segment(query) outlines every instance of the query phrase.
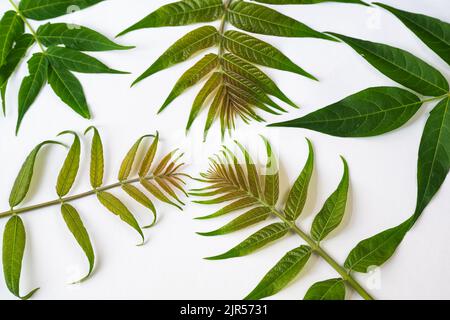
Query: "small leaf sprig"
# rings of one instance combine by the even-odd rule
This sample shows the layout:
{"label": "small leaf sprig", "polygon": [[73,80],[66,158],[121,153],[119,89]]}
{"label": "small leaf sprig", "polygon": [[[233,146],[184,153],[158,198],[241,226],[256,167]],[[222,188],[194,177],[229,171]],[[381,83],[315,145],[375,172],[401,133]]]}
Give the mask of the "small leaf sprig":
{"label": "small leaf sprig", "polygon": [[[90,127],[85,132],[93,134],[90,155],[90,181],[92,190],[76,195],[69,195],[78,174],[81,156],[81,142],[78,134],[72,131],[64,131],[61,135],[71,134],[74,139],[57,179],[56,190],[58,198],[52,201],[26,207],[17,207],[26,199],[33,178],[35,162],[41,149],[49,145],[63,145],[57,141],[46,141],[35,147],[26,159],[14,183],[9,200],[10,210],[0,214],[0,219],[9,217],[3,236],[3,254],[2,259],[4,276],[7,286],[11,293],[21,299],[29,299],[38,289],[33,290],[25,295],[20,295],[20,279],[26,239],[26,234],[23,221],[20,215],[32,211],[53,206],[60,206],[62,216],[69,230],[85,254],[89,264],[88,274],[76,283],[87,279],[93,271],[95,263],[95,253],[89,235],[77,210],[72,203],[77,200],[91,196],[96,196],[99,201],[105,208],[138,233],[144,244],[144,234],[142,229],[147,229],[155,225],[157,218],[157,212],[154,204],[150,197],[136,185],[138,184],[154,198],[161,202],[169,204],[181,210],[184,204],[177,193],[187,194],[184,189],[185,181],[189,176],[181,171],[184,164],[179,162],[183,154],[175,150],[163,157],[160,161],[156,161],[159,139],[159,134],[153,135],[146,135],[138,139],[124,158],[118,176],[118,182],[110,185],[104,185],[104,167],[103,144],[98,130],[94,127]],[[127,195],[149,210],[153,217],[151,224],[142,228],[132,213],[123,202],[109,191],[120,187]],[[144,139],[154,138],[149,146],[142,161],[138,163],[137,156]],[[139,167],[137,178],[130,177],[135,167]]]}
{"label": "small leaf sprig", "polygon": [[72,12],[69,8],[85,9],[104,0],[22,0],[17,4],[12,0],[8,0],[13,9],[5,13],[0,20],[0,88],[3,113],[6,114],[6,93],[9,80],[29,50],[34,44],[38,45],[40,52],[34,53],[28,61],[29,75],[24,78],[21,84],[18,95],[18,116],[16,130],[17,134],[25,115],[37,98],[47,81],[57,96],[74,111],[84,118],[88,119],[92,116],[81,84],[73,73],[98,73],[121,74],[127,73],[110,68],[95,58],[83,52],[90,51],[97,51],[126,50],[134,47],[118,45],[98,32],[83,26],[77,26],[64,23],[46,23],[35,30],[28,20],[42,21],[62,16]]}
{"label": "small leaf sprig", "polygon": [[229,202],[225,207],[212,214],[196,219],[210,219],[244,210],[245,212],[221,228],[211,232],[198,233],[203,236],[216,236],[229,234],[263,222],[274,216],[278,221],[264,227],[225,253],[207,258],[209,260],[221,260],[246,256],[281,239],[292,232],[307,243],[288,252],[264,277],[245,299],[256,300],[271,296],[281,291],[297,277],[313,255],[317,255],[327,262],[338,274],[339,278],[331,279],[314,284],[305,295],[306,300],[344,300],[346,296],[346,286],[352,288],[363,298],[369,300],[374,298],[352,277],[352,272],[372,265],[372,260],[354,252],[350,253],[343,267],[322,248],[321,244],[342,222],[346,209],[350,178],[348,164],[343,157],[344,172],[338,187],[327,200],[315,218],[309,233],[302,230],[296,223],[304,210],[314,166],[314,153],[312,143],[308,140],[309,156],[303,169],[292,188],[282,210],[278,209],[279,197],[279,185],[280,181],[277,160],[267,139],[263,138],[266,146],[267,154],[267,163],[264,171],[258,169],[247,149],[238,142],[236,143],[244,158],[244,164],[226,145],[219,154],[212,158],[210,168],[206,173],[202,173],[199,180],[207,185],[205,188],[191,190],[190,195],[205,198],[214,197],[210,200],[193,201],[205,205],[218,204]]}
{"label": "small leaf sprig", "polygon": [[[241,31],[259,34],[284,37],[309,37],[327,40],[334,40],[332,37],[314,30],[302,23],[265,6],[251,2],[236,0],[182,0],[161,7],[118,35],[121,36],[133,31],[149,28],[187,25],[221,20],[219,28],[212,26],[202,26],[190,32],[176,42],[165,52],[140,76],[136,80],[133,85],[160,71],[187,60],[199,52],[214,46],[218,47],[218,53],[208,53],[181,76],[159,110],[161,112],[186,90],[208,76],[208,79],[194,100],[186,128],[188,132],[194,121],[207,103],[209,96],[213,97],[210,104],[204,131],[205,140],[211,127],[216,120],[220,121],[222,138],[226,131],[231,132],[235,127],[236,117],[247,123],[252,120],[263,122],[263,118],[257,114],[258,110],[273,114],[279,114],[287,111],[270,97],[274,97],[293,107],[297,107],[278,87],[273,80],[256,66],[257,65],[295,73],[317,81],[315,77],[297,65],[279,50],[270,44]],[[327,1],[262,1],[255,1],[270,4],[315,3]],[[338,0],[333,2],[364,4],[361,0]],[[226,30],[229,23],[239,30]]]}
{"label": "small leaf sprig", "polygon": [[[360,243],[354,250],[350,263],[357,263],[357,257],[363,255],[368,259],[373,259],[372,265],[379,266],[388,260],[393,254],[442,186],[450,170],[450,99],[449,82],[440,71],[408,51],[388,45],[355,38],[335,33],[328,33],[348,45],[375,68],[386,76],[409,90],[397,87],[377,87],[369,88],[345,98],[338,102],[318,110],[298,119],[269,125],[279,127],[292,127],[308,129],[339,137],[366,137],[377,136],[398,129],[409,121],[424,104],[436,103],[431,112],[425,125],[419,147],[417,181],[418,188],[416,205],[413,215],[398,226],[384,231]],[[395,16],[445,62],[450,66],[450,23],[429,16],[402,10],[376,2],[374,4],[386,10]],[[357,267],[355,271],[366,273],[368,268]]]}

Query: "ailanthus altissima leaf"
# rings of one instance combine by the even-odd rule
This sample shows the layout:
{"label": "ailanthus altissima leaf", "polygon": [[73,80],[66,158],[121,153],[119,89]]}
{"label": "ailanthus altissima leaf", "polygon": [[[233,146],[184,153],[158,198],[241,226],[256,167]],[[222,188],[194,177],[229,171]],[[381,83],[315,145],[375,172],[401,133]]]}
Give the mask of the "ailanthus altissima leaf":
{"label": "ailanthus altissima leaf", "polygon": [[141,166],[139,170],[139,175],[142,179],[143,178],[147,176],[149,172],[155,157],[157,151],[159,140],[159,134],[158,132],[153,142],[148,149],[146,154],[142,162]]}
{"label": "ailanthus altissima leaf", "polygon": [[80,140],[78,136],[75,132],[67,131],[60,134],[73,134],[74,138],[72,145],[65,160],[62,168],[59,174],[57,182],[56,190],[59,197],[63,197],[67,195],[71,189],[77,176],[79,167],[81,152],[81,144]]}
{"label": "ailanthus altissima leaf", "polygon": [[439,96],[449,92],[449,85],[446,79],[440,72],[430,65],[407,51],[384,44],[357,39],[334,33],[330,33],[343,41],[349,45],[365,59],[377,69],[388,77],[410,89],[427,96]]}
{"label": "ailanthus altissima leaf", "polygon": [[4,64],[8,55],[10,51],[13,47],[14,43],[19,36],[24,33],[24,23],[18,14],[14,11],[7,11],[3,16],[0,21],[0,67]]}
{"label": "ailanthus altissima leaf", "polygon": [[9,220],[5,227],[3,238],[3,251],[2,256],[3,268],[6,284],[11,293],[23,300],[27,300],[33,296],[33,295],[39,288],[33,290],[24,296],[20,296],[20,282],[21,272],[26,240],[26,234],[24,225],[20,217],[16,216],[12,216]]}
{"label": "ailanthus altissima leaf", "polygon": [[134,25],[119,34],[119,36],[123,35],[132,31],[147,28],[170,26],[178,26],[196,23],[213,21],[221,17],[224,13],[223,3],[222,0],[185,0],[168,4],[161,7]]}
{"label": "ailanthus altissima leaf", "polygon": [[450,65],[450,24],[444,21],[424,15],[400,10],[382,3],[375,2],[373,3],[389,11],[397,17],[429,47],[445,61]]}
{"label": "ailanthus altissima leaf", "polygon": [[295,127],[308,129],[340,137],[364,137],[380,135],[394,130],[400,127],[413,117],[422,105],[422,101],[414,94],[404,89],[393,87],[373,87],[354,94],[338,102],[311,113],[301,118],[280,123],[271,124],[270,126],[283,127]]}
{"label": "ailanthus altissima leaf", "polygon": [[314,285],[310,287],[303,300],[345,300],[345,295],[346,293],[344,281],[341,277],[336,279],[332,279],[315,283]]}
{"label": "ailanthus altissima leaf", "polygon": [[52,0],[21,0],[19,5],[19,9],[23,15],[27,18],[35,20],[44,20],[72,13],[91,6],[105,0],[60,0],[56,1]]}
{"label": "ailanthus altissima leaf", "polygon": [[120,168],[118,177],[119,181],[122,181],[126,179],[130,176],[133,166],[135,162],[138,150],[143,140],[149,137],[152,137],[152,135],[146,135],[141,137],[140,137],[135,144],[134,144],[125,157],[122,163]]}
{"label": "ailanthus altissima leaf", "polygon": [[91,186],[95,189],[101,187],[103,183],[104,171],[104,163],[103,146],[101,138],[98,131],[95,127],[90,127],[86,130],[85,134],[89,132],[89,131],[93,131],[93,134],[91,150],[90,176]]}
{"label": "ailanthus altissima leaf", "polygon": [[156,222],[157,218],[156,209],[154,205],[150,199],[141,191],[136,187],[132,185],[125,185],[121,187],[123,188],[123,190],[132,198],[139,203],[148,209],[153,213],[153,222],[148,226],[147,226],[143,228],[148,228],[153,226]]}

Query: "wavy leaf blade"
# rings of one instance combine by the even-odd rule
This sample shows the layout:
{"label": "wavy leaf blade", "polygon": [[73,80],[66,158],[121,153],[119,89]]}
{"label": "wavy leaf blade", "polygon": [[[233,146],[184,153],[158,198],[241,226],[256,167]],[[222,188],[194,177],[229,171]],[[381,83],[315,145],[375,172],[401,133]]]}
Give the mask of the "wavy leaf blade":
{"label": "wavy leaf blade", "polygon": [[312,250],[309,246],[301,246],[287,253],[266,275],[257,286],[244,300],[259,300],[263,298],[271,296],[277,293],[287,286],[302,270],[310,258]]}
{"label": "wavy leaf blade", "polygon": [[309,186],[313,171],[314,167],[314,152],[312,144],[309,140],[307,140],[309,152],[308,158],[306,163],[301,173],[294,184],[289,194],[285,207],[284,212],[286,217],[291,221],[295,221],[299,217],[302,212],[305,205]]}
{"label": "wavy leaf blade", "polygon": [[418,185],[418,189],[417,202],[415,214],[415,219],[418,218],[440,188],[445,180],[450,169],[450,96],[443,100],[433,109],[425,126],[421,141],[419,150],[418,171],[417,177]]}
{"label": "wavy leaf blade", "polygon": [[68,194],[72,187],[75,181],[79,168],[81,152],[81,144],[80,139],[76,133],[72,132],[62,132],[65,133],[69,133],[74,135],[74,140],[58,176],[56,190],[59,197],[63,197]]}
{"label": "wavy leaf blade", "polygon": [[158,58],[142,75],[137,78],[133,84],[134,85],[152,75],[160,71],[186,60],[197,52],[215,45],[218,43],[220,37],[217,29],[211,26],[205,26],[196,29],[190,32],[177,41]]}
{"label": "wavy leaf blade", "polygon": [[37,36],[40,42],[47,47],[62,45],[68,48],[81,51],[99,51],[122,50],[126,50],[134,47],[120,45],[110,40],[105,36],[93,30],[83,26],[70,27],[65,23],[48,23],[39,27],[37,31]]}
{"label": "wavy leaf blade", "polygon": [[97,197],[101,204],[112,213],[120,217],[120,219],[134,229],[140,236],[144,243],[144,236],[142,231],[138,223],[133,215],[125,205],[116,197],[110,193],[101,191],[97,193]]}
{"label": "wavy leaf blade", "polygon": [[239,31],[230,30],[225,32],[223,39],[223,44],[226,49],[237,56],[253,63],[272,68],[291,72],[314,79],[314,77],[298,66],[282,53],[281,51],[269,44],[252,36],[246,34]]}
{"label": "wavy leaf blade", "polygon": [[433,67],[424,61],[404,50],[384,44],[367,41],[349,37],[340,34],[330,33],[345,42],[351,47],[373,66],[386,76],[410,89],[426,96],[439,96],[448,93],[449,89],[449,84],[443,75]]}
{"label": "wavy leaf blade", "polygon": [[65,15],[94,5],[105,0],[57,0],[59,1],[51,0],[21,0],[19,5],[19,9],[23,15],[27,18],[35,20],[44,20],[53,18]]}
{"label": "wavy leaf blade", "polygon": [[12,216],[6,224],[3,239],[3,251],[2,256],[3,266],[3,270],[7,286],[10,292],[20,299],[26,300],[32,297],[32,296],[39,288],[33,290],[25,296],[20,296],[20,279],[22,266],[22,262],[24,254],[26,241],[26,234],[23,222],[19,216]]}
{"label": "wavy leaf blade", "polygon": [[89,278],[93,270],[95,262],[95,256],[94,252],[89,235],[77,210],[72,206],[68,204],[63,204],[61,207],[61,213],[66,224],[68,228],[81,248],[85,254],[89,264],[89,270],[87,275],[77,282],[78,283],[82,282]]}
{"label": "wavy leaf blade", "polygon": [[104,161],[103,144],[100,135],[98,131],[95,127],[91,127],[86,130],[86,133],[92,130],[94,132],[92,140],[91,151],[90,174],[90,178],[91,186],[95,189],[101,187],[103,183],[104,173]]}
{"label": "wavy leaf blade", "polygon": [[450,24],[441,20],[421,14],[414,13],[400,10],[382,3],[375,2],[373,3],[389,11],[393,14],[400,20],[426,44],[431,49],[450,65]]}
{"label": "wavy leaf blade", "polygon": [[48,68],[49,64],[46,55],[42,53],[36,53],[28,62],[29,76],[25,77],[22,82],[19,91],[18,105],[19,103],[18,117],[16,129],[16,134],[19,129],[23,119],[25,115],[31,106],[35,101],[40,92],[44,86],[48,78]]}
{"label": "wavy leaf blade", "polygon": [[265,246],[285,236],[291,228],[287,224],[281,223],[274,223],[258,231],[236,246],[230,250],[223,254],[217,256],[206,258],[208,260],[220,260],[234,258],[243,256],[248,255]]}
{"label": "wavy leaf blade", "polygon": [[402,241],[406,234],[409,230],[412,222],[408,219],[407,221],[396,227],[384,231],[372,237],[362,241],[351,251],[346,260],[344,266],[349,270],[363,273],[367,273],[370,267],[379,266],[386,262],[393,254]]}
{"label": "wavy leaf blade", "polygon": [[240,29],[255,33],[286,37],[311,37],[331,40],[330,37],[314,30],[302,23],[296,20],[267,7],[252,3],[242,1],[238,0],[231,3],[228,12],[228,18],[231,24]]}
{"label": "wavy leaf blade", "polygon": [[35,163],[39,152],[45,145],[52,144],[60,144],[59,142],[53,141],[45,141],[34,148],[28,156],[24,162],[15,181],[9,197],[9,204],[11,208],[13,208],[20,204],[24,199],[28,193],[33,176]]}
{"label": "wavy leaf blade", "polygon": [[374,87],[362,91],[352,95],[338,102],[311,113],[301,118],[279,123],[272,124],[269,126],[284,127],[295,127],[308,129],[339,137],[367,137],[379,135],[392,131],[400,127],[413,117],[422,105],[422,101],[414,94],[404,89],[393,87]]}
{"label": "wavy leaf blade", "polygon": [[180,26],[203,22],[210,22],[219,19],[224,13],[224,9],[222,0],[185,0],[168,4],[161,7],[137,23],[120,33],[119,36],[123,35],[132,31],[147,28],[170,26]]}
{"label": "wavy leaf blade", "polygon": [[349,172],[348,165],[345,159],[342,158],[344,166],[344,173],[340,183],[336,190],[326,201],[323,207],[314,219],[310,233],[313,239],[319,242],[323,240],[330,233],[338,227],[342,221],[346,209],[349,185]]}
{"label": "wavy leaf blade", "polygon": [[86,119],[90,119],[91,117],[89,109],[84,92],[81,84],[77,78],[67,69],[57,64],[54,64],[49,69],[48,80],[50,85],[57,96],[67,105],[74,111],[81,116]]}
{"label": "wavy leaf blade", "polygon": [[315,283],[315,284],[310,287],[305,296],[303,300],[324,300],[328,301],[333,300],[339,300],[337,301],[345,300],[346,291],[343,279],[338,278],[336,279],[331,279]]}

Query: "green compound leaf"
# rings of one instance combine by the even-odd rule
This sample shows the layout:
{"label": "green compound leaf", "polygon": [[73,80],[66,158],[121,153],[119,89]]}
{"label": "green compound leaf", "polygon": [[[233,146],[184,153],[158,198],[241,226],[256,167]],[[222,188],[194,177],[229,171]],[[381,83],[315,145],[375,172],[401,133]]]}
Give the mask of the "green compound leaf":
{"label": "green compound leaf", "polygon": [[171,66],[189,59],[192,55],[199,51],[213,46],[217,44],[219,40],[219,34],[215,28],[211,26],[204,26],[190,32],[180,39],[158,58],[142,75],[138,77],[133,84],[134,85],[152,75]]}
{"label": "green compound leaf", "polygon": [[220,260],[234,258],[243,256],[248,255],[265,246],[285,236],[290,230],[290,226],[286,224],[282,223],[274,223],[258,231],[236,246],[227,252],[223,254],[217,256],[206,258],[208,260]]}
{"label": "green compound leaf", "polygon": [[243,30],[255,33],[286,37],[309,37],[333,40],[330,37],[314,30],[302,23],[267,7],[252,3],[246,2],[240,0],[232,2],[228,10],[228,18],[231,24],[240,29]]}
{"label": "green compound leaf", "polygon": [[336,279],[332,279],[318,282],[311,286],[305,295],[304,300],[345,300],[346,291],[344,281],[340,277]]}
{"label": "green compound leaf", "polygon": [[63,197],[67,195],[71,189],[78,173],[80,161],[81,149],[81,144],[80,139],[76,133],[71,131],[62,132],[60,135],[67,134],[71,134],[75,137],[71,147],[65,160],[62,168],[59,174],[57,182],[56,190],[59,197]]}
{"label": "green compound leaf", "polygon": [[140,21],[119,34],[118,36],[137,30],[147,28],[170,26],[180,26],[203,22],[210,22],[219,19],[224,13],[224,9],[222,0],[185,0],[168,4],[161,7]]}
{"label": "green compound leaf", "polygon": [[69,14],[94,5],[105,0],[57,0],[59,1],[51,0],[21,0],[19,5],[19,9],[23,15],[27,18],[35,20],[44,20],[53,18]]}
{"label": "green compound leaf", "polygon": [[424,61],[404,50],[387,45],[353,38],[334,33],[329,33],[345,42],[350,46],[372,65],[386,76],[410,89],[427,96],[439,96],[445,94],[449,91],[449,84],[443,75],[437,70]]}
{"label": "green compound leaf", "polygon": [[295,221],[299,217],[302,212],[306,202],[308,190],[314,167],[314,152],[313,147],[311,142],[307,138],[309,153],[307,161],[300,175],[297,179],[289,194],[285,207],[284,212],[287,218],[291,221]]}
{"label": "green compound leaf", "polygon": [[319,242],[326,238],[326,236],[340,225],[344,216],[346,209],[349,185],[349,172],[348,165],[345,159],[343,157],[342,159],[344,166],[344,173],[341,182],[336,190],[326,201],[323,207],[314,219],[311,230],[311,234],[313,239]]}
{"label": "green compound leaf", "polygon": [[71,27],[65,23],[48,23],[39,27],[37,31],[37,37],[42,44],[47,47],[62,45],[68,48],[81,51],[99,51],[122,50],[127,50],[135,47],[129,46],[123,46],[115,43],[103,35],[89,28],[81,26]]}
{"label": "green compound leaf", "polygon": [[19,216],[12,216],[6,224],[3,239],[3,251],[2,255],[3,269],[6,284],[10,292],[22,300],[27,300],[33,296],[33,295],[39,288],[33,290],[25,296],[20,296],[20,279],[23,259],[26,241],[26,233],[23,222]]}
{"label": "green compound leaf", "polygon": [[64,220],[67,226],[77,242],[85,254],[88,260],[89,264],[89,270],[87,275],[81,279],[74,283],[80,283],[88,279],[92,273],[94,267],[95,261],[95,256],[94,252],[89,235],[83,223],[79,214],[76,209],[72,206],[68,204],[63,204],[61,208],[61,212]]}
{"label": "green compound leaf", "polygon": [[301,246],[287,253],[265,276],[257,286],[244,300],[257,300],[274,295],[286,287],[291,281],[297,277],[308,261],[313,250],[307,246]]}
{"label": "green compound leaf", "polygon": [[421,106],[422,102],[417,96],[406,90],[394,87],[374,87],[362,91],[352,95],[338,102],[324,108],[311,113],[301,118],[285,122],[272,124],[269,126],[278,127],[293,127],[309,129],[335,136],[344,137],[366,137],[380,135],[394,130],[402,126],[413,117]]}
{"label": "green compound leaf", "polygon": [[28,193],[33,176],[34,172],[34,168],[37,157],[40,151],[43,147],[47,145],[52,144],[62,145],[61,143],[54,141],[44,141],[33,149],[24,162],[14,183],[9,199],[9,204],[11,208],[13,208],[20,204],[24,199]]}
{"label": "green compound leaf", "polygon": [[421,14],[418,14],[397,9],[381,3],[375,2],[373,3],[389,11],[399,19],[429,47],[445,61],[450,65],[450,24],[441,20]]}

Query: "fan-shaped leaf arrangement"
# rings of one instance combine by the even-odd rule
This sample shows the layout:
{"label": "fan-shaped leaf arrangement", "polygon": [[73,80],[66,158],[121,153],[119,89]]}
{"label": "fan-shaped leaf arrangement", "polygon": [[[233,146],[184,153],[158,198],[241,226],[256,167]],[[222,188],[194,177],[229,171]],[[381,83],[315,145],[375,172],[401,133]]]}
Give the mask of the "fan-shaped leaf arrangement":
{"label": "fan-shaped leaf arrangement", "polygon": [[[409,121],[424,104],[437,101],[426,123],[420,144],[418,160],[418,189],[416,209],[412,217],[397,227],[390,229],[362,242],[357,250],[368,255],[382,257],[378,262],[382,263],[389,259],[445,181],[450,169],[450,100],[449,83],[442,73],[423,60],[408,52],[388,45],[331,33],[335,37],[349,45],[375,68],[391,79],[410,90],[396,87],[381,87],[369,88],[301,118],[290,121],[271,125],[276,126],[305,128],[340,137],[362,137],[375,136],[395,130]],[[448,64],[450,64],[450,24],[432,17],[401,10],[379,3],[373,3],[394,14],[432,50]]]}
{"label": "fan-shaped leaf arrangement", "polygon": [[[60,206],[61,214],[69,230],[87,257],[89,268],[86,276],[78,282],[83,281],[90,276],[94,268],[95,256],[92,244],[89,235],[77,210],[72,203],[79,199],[91,196],[96,196],[101,204],[109,211],[138,233],[144,244],[144,235],[140,225],[134,216],[122,201],[109,191],[113,189],[120,188],[133,199],[149,210],[153,215],[152,223],[145,228],[153,227],[157,219],[157,214],[153,201],[146,193],[135,185],[139,183],[152,197],[159,201],[167,203],[179,209],[185,204],[177,196],[179,192],[186,194],[184,190],[184,178],[188,176],[180,171],[184,163],[178,163],[182,155],[175,151],[170,153],[157,162],[156,157],[159,140],[159,136],[146,135],[140,138],[133,146],[124,159],[119,172],[117,184],[104,185],[104,167],[103,146],[101,138],[97,129],[91,126],[86,132],[93,132],[90,166],[90,179],[92,190],[81,194],[69,195],[79,170],[81,147],[80,137],[74,132],[70,131],[61,133],[74,135],[74,139],[59,175],[56,186],[57,200],[27,207],[18,207],[25,199],[29,191],[33,176],[35,163],[40,150],[44,147],[50,145],[62,145],[56,141],[46,141],[38,145],[30,154],[25,161],[16,179],[10,195],[9,202],[11,210],[0,214],[0,218],[10,218],[6,225],[3,238],[3,270],[8,289],[16,296],[22,299],[29,299],[37,289],[24,296],[20,294],[20,278],[22,261],[25,247],[26,235],[22,218],[18,215],[34,210],[51,206]],[[140,165],[137,159],[139,149],[144,139],[154,138]],[[139,166],[138,178],[130,178],[135,166]]]}
{"label": "fan-shaped leaf arrangement", "polygon": [[83,53],[83,51],[99,51],[122,50],[133,48],[118,45],[99,33],[86,27],[62,23],[46,23],[35,30],[28,20],[47,20],[89,7],[104,0],[21,0],[17,6],[13,0],[9,0],[13,10],[6,12],[0,20],[0,86],[4,114],[6,110],[6,93],[8,81],[29,50],[34,44],[38,45],[40,52],[34,53],[28,61],[29,75],[23,79],[18,96],[18,109],[17,132],[25,115],[36,99],[43,87],[48,82],[55,93],[60,99],[77,113],[87,119],[91,117],[87,101],[81,84],[73,73],[101,73],[120,74],[125,73],[110,68],[92,56]]}
{"label": "fan-shaped leaf arrangement", "polygon": [[[297,107],[257,65],[292,72],[313,79],[313,76],[294,63],[278,49],[263,41],[238,30],[226,30],[227,23],[232,24],[235,28],[253,33],[284,37],[308,37],[331,40],[331,37],[310,28],[306,25],[265,6],[240,0],[183,0],[163,6],[124,31],[120,35],[141,29],[170,26],[177,26],[221,20],[220,27],[206,26],[200,27],[181,38],[164,53],[133,83],[135,84],[160,71],[188,59],[203,50],[214,46],[218,46],[218,54],[207,54],[181,76],[158,112],[163,110],[187,89],[208,76],[208,79],[198,94],[193,104],[187,126],[188,131],[204,106],[209,103],[208,97],[212,96],[205,127],[205,137],[216,119],[220,119],[222,135],[235,128],[235,119],[240,118],[246,123],[252,120],[263,121],[256,111],[259,110],[274,114],[286,111],[269,96],[275,97],[291,106]],[[262,1],[257,2],[276,4],[302,3],[309,4],[325,1]],[[357,3],[362,4],[362,1],[334,1],[336,2]]]}
{"label": "fan-shaped leaf arrangement", "polygon": [[359,247],[351,251],[344,265],[340,266],[321,246],[322,241],[340,225],[345,213],[350,180],[347,162],[343,157],[344,171],[342,179],[334,193],[329,197],[315,218],[309,233],[302,230],[296,223],[303,211],[314,166],[314,154],[312,145],[308,140],[309,154],[306,164],[291,190],[284,206],[279,210],[279,172],[276,158],[268,141],[264,139],[267,150],[267,164],[264,171],[258,169],[247,150],[240,144],[236,142],[245,160],[244,166],[237,156],[226,146],[211,162],[211,167],[206,173],[202,173],[200,181],[208,185],[204,188],[192,190],[191,195],[199,197],[213,197],[212,200],[195,201],[205,205],[231,202],[220,210],[210,215],[197,219],[210,219],[243,210],[246,212],[215,231],[199,234],[205,236],[215,236],[229,234],[266,221],[272,218],[276,219],[225,253],[206,259],[215,260],[235,258],[248,255],[292,233],[298,236],[306,243],[288,252],[264,277],[250,294],[245,298],[253,300],[271,296],[279,292],[295,279],[314,255],[321,257],[336,271],[339,277],[314,284],[305,295],[305,299],[321,300],[336,299],[343,300],[346,296],[346,286],[352,288],[365,299],[372,299],[371,295],[353,278],[352,272],[365,272],[367,267],[379,264],[382,257],[380,252],[369,255]]}

